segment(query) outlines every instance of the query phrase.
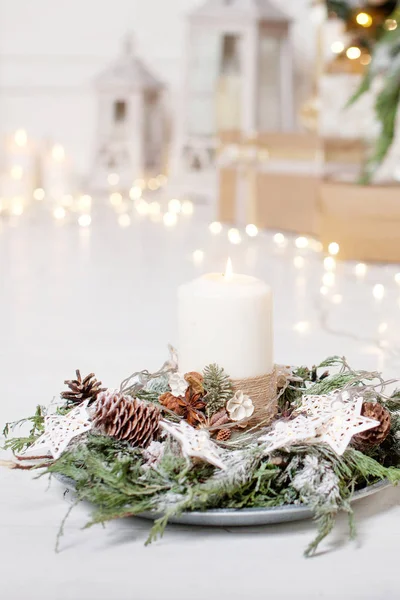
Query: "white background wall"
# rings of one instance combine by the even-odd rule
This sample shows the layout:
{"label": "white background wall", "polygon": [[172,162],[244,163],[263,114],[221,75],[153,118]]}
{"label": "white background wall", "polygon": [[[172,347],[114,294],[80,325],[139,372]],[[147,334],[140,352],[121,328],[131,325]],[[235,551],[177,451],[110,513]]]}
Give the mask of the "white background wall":
{"label": "white background wall", "polygon": [[[84,171],[90,163],[95,129],[96,100],[91,87],[92,78],[119,52],[121,40],[129,29],[135,33],[140,54],[154,71],[171,87],[171,106],[177,106],[183,77],[182,73],[185,31],[185,14],[203,0],[0,0],[0,135],[24,126],[32,136],[61,142],[72,156],[78,169]],[[310,17],[310,0],[271,0],[295,19],[294,32],[296,71],[296,90],[298,104],[309,94],[312,65],[313,45],[312,24]]]}

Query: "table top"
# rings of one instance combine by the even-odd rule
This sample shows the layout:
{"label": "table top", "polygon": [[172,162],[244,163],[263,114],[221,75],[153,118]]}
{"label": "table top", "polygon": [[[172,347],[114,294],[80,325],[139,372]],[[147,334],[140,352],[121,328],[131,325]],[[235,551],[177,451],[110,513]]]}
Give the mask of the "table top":
{"label": "table top", "polygon": [[[386,379],[400,375],[400,288],[395,279],[396,266],[367,266],[326,261],[314,243],[274,232],[261,232],[254,238],[241,231],[239,237],[226,226],[218,234],[209,230],[213,207],[195,204],[193,215],[181,214],[175,226],[135,213],[121,220],[100,200],[95,204],[91,228],[79,228],[75,222],[55,222],[47,211],[31,211],[15,220],[0,222],[0,423],[31,414],[37,403],[46,404],[63,389],[63,382],[79,368],[84,373],[93,371],[108,387],[115,387],[134,370],[158,368],[167,356],[167,343],[177,343],[177,321],[175,311],[177,286],[207,271],[223,271],[228,255],[232,258],[235,271],[258,276],[272,285],[275,301],[275,358],[278,363],[312,365],[333,354],[345,355],[353,367],[382,371]],[[400,489],[389,489],[357,503],[355,512],[358,532],[356,541],[348,541],[346,516],[339,516],[337,526],[314,559],[303,559],[302,552],[315,533],[314,523],[306,522],[259,527],[216,529],[169,525],[163,540],[144,548],[149,522],[131,518],[81,531],[91,514],[89,505],[75,506],[67,522],[58,555],[54,551],[57,532],[71,501],[61,485],[44,477],[35,481],[33,473],[0,468],[0,565],[2,597],[12,600],[110,600],[203,599],[214,595],[220,598],[317,598],[386,599],[400,597],[397,571]]]}

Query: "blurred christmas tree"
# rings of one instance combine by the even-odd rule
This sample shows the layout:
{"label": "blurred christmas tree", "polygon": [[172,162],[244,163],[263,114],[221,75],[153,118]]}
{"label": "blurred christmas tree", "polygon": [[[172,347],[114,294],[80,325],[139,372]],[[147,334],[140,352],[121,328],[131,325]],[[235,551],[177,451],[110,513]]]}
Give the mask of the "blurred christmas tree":
{"label": "blurred christmas tree", "polygon": [[[380,26],[382,26],[385,20],[392,14],[395,9],[397,4],[397,0],[371,0],[367,1],[347,0],[327,0],[328,14],[331,16],[341,18],[348,24],[349,28],[356,29],[360,27],[374,31]],[[358,18],[360,14],[365,16]]]}
{"label": "blurred christmas tree", "polygon": [[364,93],[370,90],[373,82],[377,80],[378,88],[375,105],[376,117],[380,124],[380,132],[370,157],[366,165],[360,183],[370,183],[375,173],[384,160],[395,138],[397,117],[400,100],[400,1],[394,0],[370,0],[366,2],[351,0],[327,0],[328,16],[332,18],[341,18],[345,23],[345,28],[351,42],[338,53],[337,61],[351,61],[354,66],[358,60],[358,66],[365,71],[361,86],[348,104],[350,105],[357,101]]}

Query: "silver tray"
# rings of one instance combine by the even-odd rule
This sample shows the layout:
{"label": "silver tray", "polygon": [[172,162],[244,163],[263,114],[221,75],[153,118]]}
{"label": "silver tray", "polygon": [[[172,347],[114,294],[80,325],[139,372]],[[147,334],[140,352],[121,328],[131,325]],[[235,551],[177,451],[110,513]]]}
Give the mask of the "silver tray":
{"label": "silver tray", "polygon": [[[313,513],[307,506],[299,505],[284,505],[279,507],[263,508],[233,509],[213,509],[201,512],[197,511],[189,512],[185,512],[178,516],[173,516],[169,519],[169,523],[200,526],[225,527],[251,526],[273,524],[310,519],[313,518]],[[352,499],[352,502],[362,499],[377,493],[391,486],[390,482],[384,480],[360,490],[355,493]],[[150,520],[154,520],[162,516],[162,514],[153,512],[145,512],[136,515],[137,517]],[[58,480],[69,488],[74,488],[74,481],[61,475],[54,475]]]}

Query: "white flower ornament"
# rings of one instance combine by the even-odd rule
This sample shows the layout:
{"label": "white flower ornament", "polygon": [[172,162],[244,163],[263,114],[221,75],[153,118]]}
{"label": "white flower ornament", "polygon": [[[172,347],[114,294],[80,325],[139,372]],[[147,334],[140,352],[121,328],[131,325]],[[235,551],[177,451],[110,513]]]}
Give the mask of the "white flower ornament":
{"label": "white flower ornament", "polygon": [[181,373],[175,372],[169,378],[169,385],[172,393],[175,397],[179,397],[184,396],[189,386],[188,382],[186,381],[184,377]]}
{"label": "white flower ornament", "polygon": [[239,391],[227,402],[226,407],[227,411],[231,420],[237,422],[241,421],[252,416],[254,412],[254,406],[252,401],[250,397],[244,394],[243,391]]}

